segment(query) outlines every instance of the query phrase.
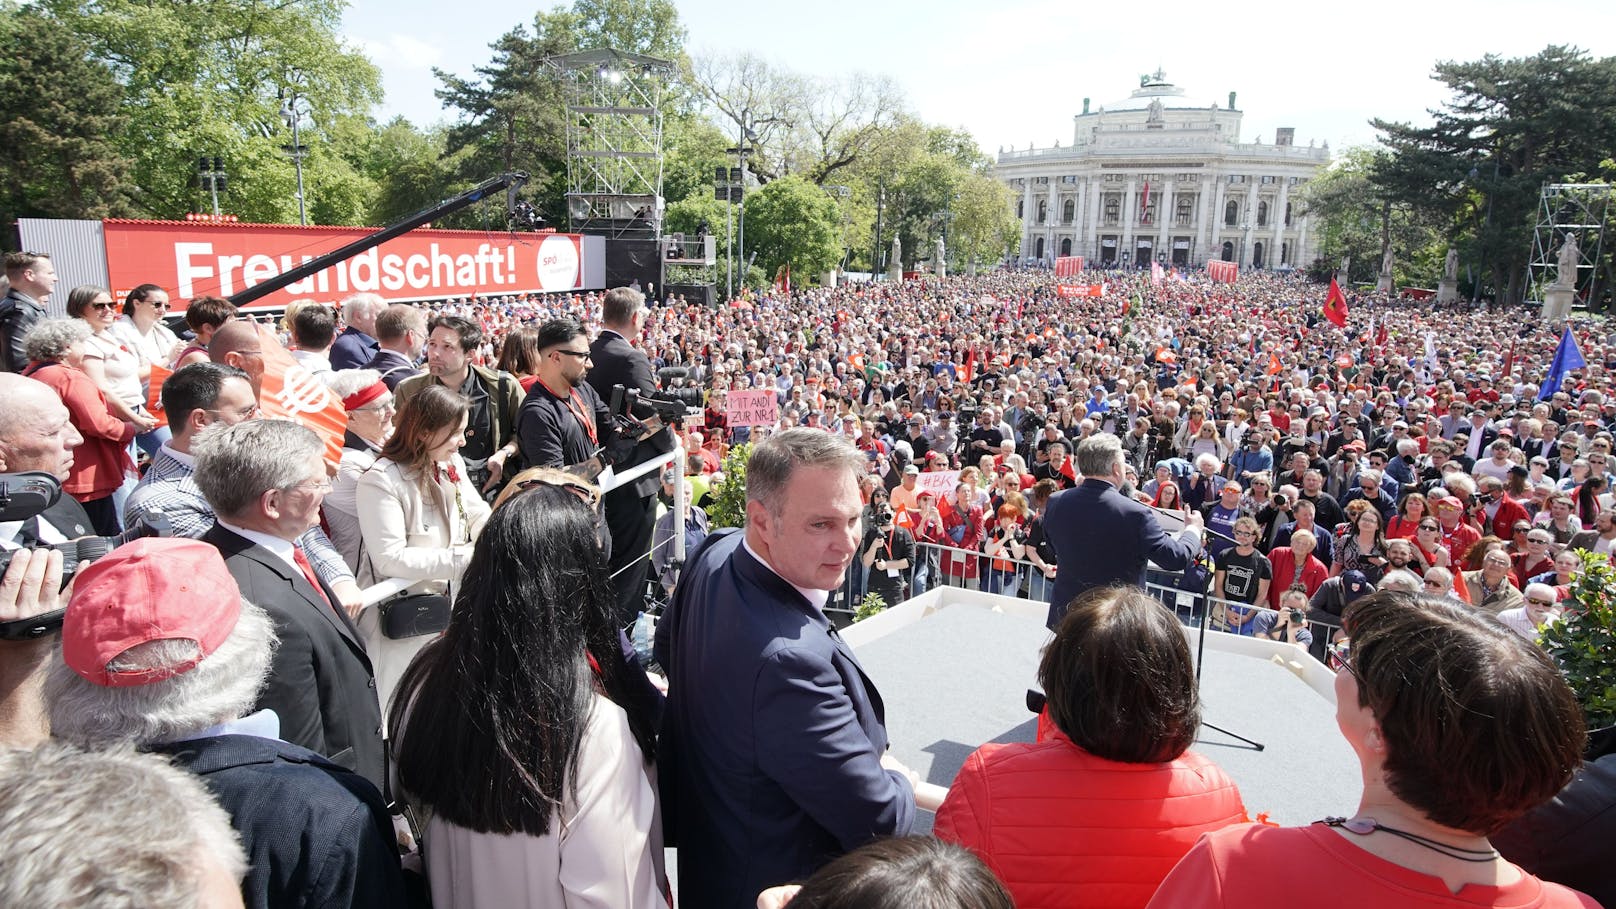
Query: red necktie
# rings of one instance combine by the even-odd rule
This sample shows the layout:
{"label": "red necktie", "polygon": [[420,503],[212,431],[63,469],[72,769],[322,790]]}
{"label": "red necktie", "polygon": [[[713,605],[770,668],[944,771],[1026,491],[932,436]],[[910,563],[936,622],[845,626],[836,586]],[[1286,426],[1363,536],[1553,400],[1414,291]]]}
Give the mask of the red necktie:
{"label": "red necktie", "polygon": [[294,561],[321,601],[329,608],[334,608],[325,593],[306,555],[301,547],[294,546]]}

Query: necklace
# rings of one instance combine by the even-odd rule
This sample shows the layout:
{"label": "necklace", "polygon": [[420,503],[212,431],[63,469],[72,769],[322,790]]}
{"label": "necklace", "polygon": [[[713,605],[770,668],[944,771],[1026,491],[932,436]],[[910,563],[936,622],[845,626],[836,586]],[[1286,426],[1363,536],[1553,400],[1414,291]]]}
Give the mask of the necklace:
{"label": "necklace", "polygon": [[1333,816],[1315,822],[1342,829],[1359,836],[1365,836],[1378,831],[1393,835],[1448,857],[1467,862],[1478,863],[1490,862],[1501,857],[1496,849],[1469,849],[1445,843],[1381,824],[1372,818],[1345,818]]}

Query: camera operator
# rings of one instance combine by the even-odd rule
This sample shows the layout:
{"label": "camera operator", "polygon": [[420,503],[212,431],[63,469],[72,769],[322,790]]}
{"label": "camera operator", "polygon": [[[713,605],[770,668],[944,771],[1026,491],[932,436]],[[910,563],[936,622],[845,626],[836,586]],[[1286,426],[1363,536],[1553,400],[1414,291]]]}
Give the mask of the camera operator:
{"label": "camera operator", "polygon": [[1249,488],[1252,478],[1257,475],[1271,472],[1273,467],[1273,453],[1266,447],[1264,434],[1261,429],[1251,428],[1242,436],[1241,447],[1230,455],[1229,462],[1233,472],[1233,478],[1237,480],[1243,488]]}
{"label": "camera operator", "polygon": [[914,539],[908,530],[897,525],[893,509],[886,501],[872,502],[871,518],[860,551],[860,559],[868,573],[867,590],[879,596],[889,608],[907,599],[907,573],[914,561],[915,551]]}

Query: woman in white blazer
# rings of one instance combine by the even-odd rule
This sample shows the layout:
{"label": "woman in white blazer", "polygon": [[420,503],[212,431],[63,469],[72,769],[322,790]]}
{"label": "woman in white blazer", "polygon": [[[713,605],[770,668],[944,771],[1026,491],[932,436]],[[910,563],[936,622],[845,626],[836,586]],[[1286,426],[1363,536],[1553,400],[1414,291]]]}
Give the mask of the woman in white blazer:
{"label": "woman in white blazer", "polygon": [[[449,593],[470,559],[473,544],[491,509],[473,487],[458,450],[464,443],[470,402],[461,395],[442,386],[430,385],[408,400],[396,414],[394,431],[374,464],[359,477],[356,499],[361,536],[358,581],[367,586],[392,577],[413,581],[410,593]],[[411,659],[434,635],[389,640],[381,632],[378,606],[368,606],[358,621],[374,666],[381,704],[388,705],[393,689]]]}

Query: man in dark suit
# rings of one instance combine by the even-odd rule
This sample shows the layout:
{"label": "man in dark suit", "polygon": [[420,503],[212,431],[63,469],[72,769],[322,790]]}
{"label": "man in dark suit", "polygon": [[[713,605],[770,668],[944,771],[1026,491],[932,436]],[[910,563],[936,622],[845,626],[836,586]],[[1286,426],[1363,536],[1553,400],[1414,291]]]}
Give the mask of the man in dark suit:
{"label": "man in dark suit", "polygon": [[1111,433],[1097,433],[1078,443],[1076,457],[1078,470],[1085,480],[1075,488],[1051,496],[1043,520],[1046,535],[1055,549],[1059,566],[1048,612],[1047,625],[1052,629],[1059,623],[1072,599],[1091,588],[1117,584],[1144,586],[1147,561],[1167,570],[1183,569],[1201,548],[1203,518],[1193,511],[1185,513],[1185,529],[1171,536],[1162,529],[1154,510],[1117,492],[1124,481],[1124,453],[1119,439]]}
{"label": "man in dark suit", "polygon": [[379,351],[379,343],[375,336],[377,318],[387,305],[379,295],[367,292],[361,292],[350,297],[342,303],[342,316],[346,324],[343,330],[336,338],[328,354],[328,358],[333,370],[364,368]]}
{"label": "man in dark suit", "polygon": [[[649,567],[647,556],[651,546],[661,470],[654,470],[635,481],[608,491],[603,498],[606,523],[612,538],[610,566],[616,588],[620,620],[627,625],[644,607]],[[585,378],[603,401],[611,401],[613,385],[653,395],[658,388],[648,357],[632,345],[642,334],[645,316],[643,295],[627,287],[609,289],[602,303],[602,329],[590,347],[592,362]],[[672,432],[665,427],[650,437],[638,442],[616,469],[626,470],[673,450]],[[632,415],[639,420],[652,415],[648,406]]]}
{"label": "man in dark suit", "polygon": [[710,909],[751,909],[761,889],[805,878],[827,862],[878,837],[908,834],[915,820],[914,773],[888,757],[883,701],[851,650],[839,637],[822,611],[830,591],[840,585],[857,550],[862,507],[855,478],[866,469],[864,456],[844,439],[808,428],[792,428],[757,446],[747,466],[747,524],[744,531],[716,534],[693,555],[657,632],[654,653],[668,673],[671,688],[657,757],[671,845],[678,845],[681,902]]}
{"label": "man in dark suit", "polygon": [[378,371],[383,382],[393,391],[404,380],[420,374],[416,366],[427,338],[425,314],[408,304],[393,304],[385,309],[375,320],[378,346],[376,352],[363,367]]}
{"label": "man in dark suit", "polygon": [[280,719],[282,739],[315,751],[359,773],[380,788],[385,780],[380,709],[373,670],[360,636],[330,588],[320,579],[295,541],[318,521],[320,504],[330,488],[323,459],[324,443],[312,430],[290,421],[254,420],[204,431],[194,445],[197,484],[216,513],[217,523],[202,538],[219,549],[244,598],[269,612],[280,640],[266,687],[260,692],[258,706],[274,710]]}

